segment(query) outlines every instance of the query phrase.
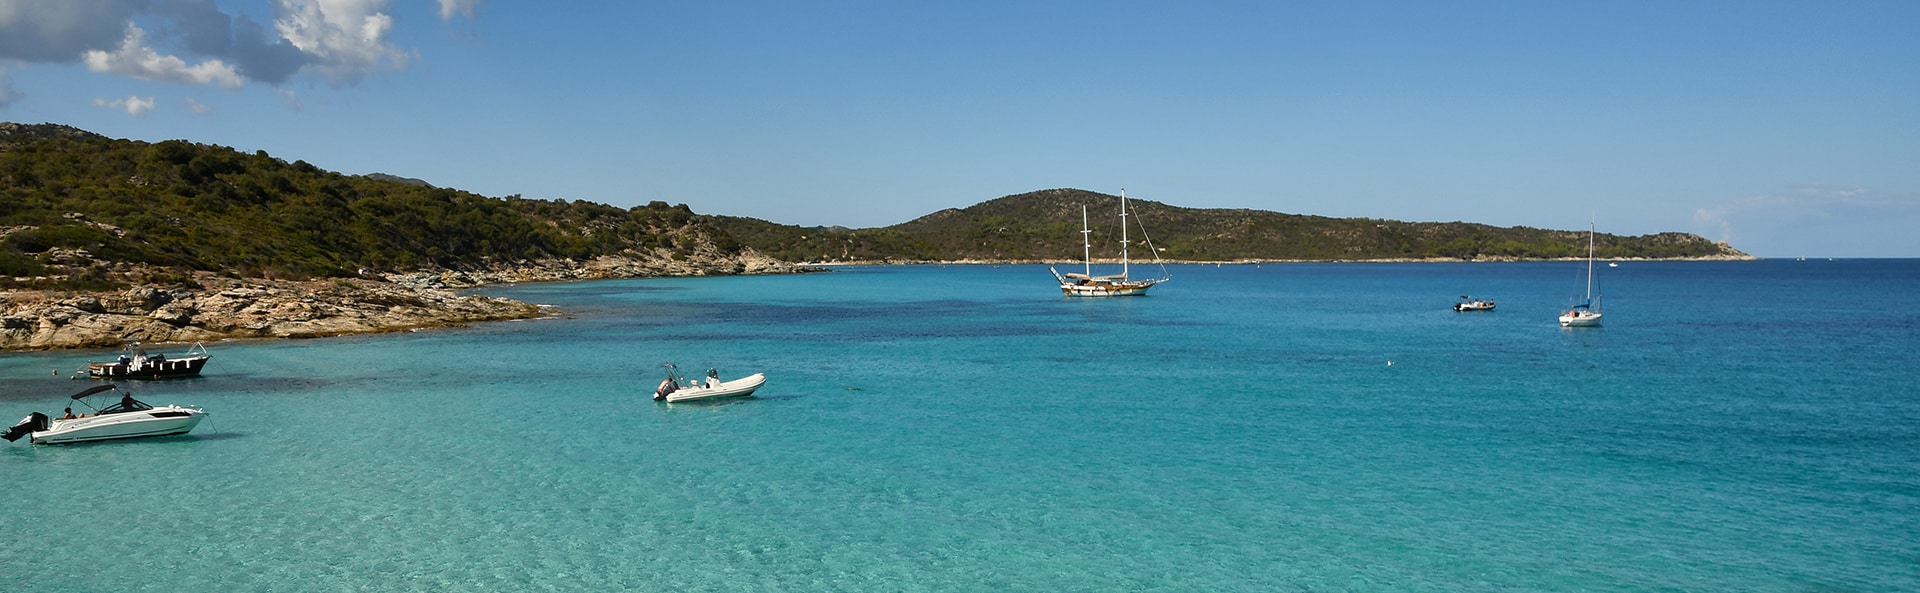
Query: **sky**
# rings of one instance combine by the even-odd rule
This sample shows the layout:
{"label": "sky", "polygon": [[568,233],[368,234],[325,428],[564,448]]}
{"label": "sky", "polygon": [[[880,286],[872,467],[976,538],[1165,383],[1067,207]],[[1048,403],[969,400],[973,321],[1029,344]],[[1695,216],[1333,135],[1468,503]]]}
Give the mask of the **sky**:
{"label": "sky", "polygon": [[1075,187],[1194,208],[1247,208],[1308,215],[1598,230],[1617,235],[1691,231],[1761,257],[1920,257],[1920,2],[1594,1],[1369,2],[873,1],[504,2],[497,0],[0,0],[0,121],[61,123],[116,138],[213,143],[351,174],[384,172],[495,197],[584,200],[625,207],[658,201],[794,225],[886,226],[1012,194]]}

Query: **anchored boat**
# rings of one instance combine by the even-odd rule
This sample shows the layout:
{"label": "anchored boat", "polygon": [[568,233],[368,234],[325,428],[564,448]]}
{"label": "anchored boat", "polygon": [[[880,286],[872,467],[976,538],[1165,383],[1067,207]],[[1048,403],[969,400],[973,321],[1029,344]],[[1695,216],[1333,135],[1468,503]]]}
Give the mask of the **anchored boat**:
{"label": "anchored boat", "polygon": [[1475,299],[1468,295],[1461,295],[1461,301],[1453,304],[1453,310],[1460,312],[1477,311],[1489,311],[1494,310],[1496,306],[1495,301],[1491,300],[1487,300]]}
{"label": "anchored boat", "polygon": [[205,417],[207,413],[197,407],[171,405],[156,407],[135,399],[123,390],[120,400],[103,408],[94,407],[86,398],[108,391],[116,390],[118,386],[109,384],[96,386],[70,396],[71,400],[83,403],[95,411],[74,416],[70,405],[65,414],[57,419],[38,412],[32,413],[0,436],[10,442],[29,435],[31,444],[56,444],[103,440],[187,434]]}
{"label": "anchored boat", "polygon": [[1589,243],[1589,250],[1586,269],[1587,274],[1586,296],[1583,301],[1572,306],[1559,317],[1559,324],[1564,327],[1591,327],[1600,325],[1603,316],[1595,299],[1594,288],[1593,262],[1594,248],[1594,228],[1590,222]]}
{"label": "anchored boat", "polygon": [[[1083,204],[1083,243],[1085,268],[1082,273],[1061,273],[1050,267],[1064,295],[1072,297],[1095,297],[1144,295],[1148,289],[1160,283],[1170,280],[1162,263],[1162,278],[1134,279],[1130,277],[1130,264],[1128,252],[1128,215],[1124,188],[1120,194],[1121,241],[1121,270],[1119,274],[1094,276],[1092,272],[1091,244],[1087,210]],[[1147,246],[1152,249],[1151,241],[1147,238]],[[1155,261],[1159,260],[1155,252]]]}
{"label": "anchored boat", "polygon": [[716,369],[708,369],[705,382],[686,381],[673,363],[663,363],[663,367],[666,371],[666,377],[655,391],[654,400],[674,403],[748,396],[766,383],[766,376],[762,373],[757,373],[741,378],[729,381],[721,381]]}
{"label": "anchored boat", "polygon": [[210,357],[202,344],[197,343],[182,356],[170,358],[163,354],[148,354],[138,341],[126,346],[116,360],[104,362],[88,362],[89,377],[107,379],[154,379],[174,377],[197,376]]}

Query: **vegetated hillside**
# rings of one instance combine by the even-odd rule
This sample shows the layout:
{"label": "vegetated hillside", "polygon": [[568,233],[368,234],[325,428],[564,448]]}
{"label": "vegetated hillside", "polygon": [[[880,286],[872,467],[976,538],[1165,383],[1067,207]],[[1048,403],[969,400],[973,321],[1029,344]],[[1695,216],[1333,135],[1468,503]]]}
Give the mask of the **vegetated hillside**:
{"label": "vegetated hillside", "polygon": [[[1151,259],[1148,241],[1162,259],[1193,261],[1457,259],[1539,259],[1584,257],[1588,233],[1519,227],[1503,228],[1462,222],[1418,223],[1359,218],[1331,218],[1242,209],[1191,209],[1145,200],[1128,200],[1135,224],[1129,234],[1136,259]],[[714,217],[715,224],[758,251],[789,261],[845,261],[1076,260],[1084,256],[1081,235],[1082,206],[1087,207],[1095,258],[1118,258],[1119,197],[1076,189],[1052,189],[1002,197],[962,209],[943,210],[906,223],[874,229],[806,228],[735,217]],[[1600,234],[1595,238],[1597,255],[1602,258],[1747,258],[1746,254],[1690,233],[1664,233],[1633,237]]]}
{"label": "vegetated hillside", "polygon": [[112,139],[66,126],[0,123],[0,287],[107,289],[125,282],[166,281],[197,269],[245,277],[292,279],[353,276],[361,273],[442,269],[471,270],[521,261],[560,258],[583,259],[648,249],[677,258],[696,250],[736,254],[742,246],[685,206],[655,202],[629,210],[592,202],[488,197],[391,176],[352,176],[325,171],[303,161],[287,162],[261,151],[249,154],[224,147],[174,140],[154,143]]}

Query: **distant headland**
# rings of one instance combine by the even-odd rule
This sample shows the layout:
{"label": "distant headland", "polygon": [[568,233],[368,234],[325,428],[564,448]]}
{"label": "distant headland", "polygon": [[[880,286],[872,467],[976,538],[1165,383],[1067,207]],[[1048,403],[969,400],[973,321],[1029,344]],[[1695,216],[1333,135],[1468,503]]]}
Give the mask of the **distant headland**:
{"label": "distant headland", "polygon": [[[1072,188],[1012,195],[882,228],[798,227],[749,218],[695,214],[687,205],[658,202],[625,209],[587,201],[488,197],[388,174],[350,175],[326,171],[302,161],[181,140],[154,142],[114,139],[63,125],[0,122],[0,350],[111,347],[130,341],[156,342],[269,337],[306,337],[390,331],[552,315],[551,310],[511,300],[459,295],[455,290],[489,283],[604,278],[804,273],[823,269],[801,263],[1062,262],[1080,258],[1080,208],[1110,208],[1115,197]],[[1169,262],[1481,260],[1566,259],[1583,253],[1585,232],[1307,216],[1252,210],[1191,209],[1137,200],[1133,209],[1151,223],[1154,254]],[[1729,246],[1689,234],[1663,233],[1639,237],[1598,236],[1600,256],[1609,259],[1752,259]]]}
{"label": "distant headland", "polygon": [[[1585,258],[1587,229],[1562,231],[1524,227],[1501,227],[1461,222],[1409,222],[1364,218],[1334,218],[1244,209],[1191,209],[1145,200],[1131,200],[1129,209],[1151,234],[1144,237],[1134,228],[1135,258],[1157,257],[1170,262],[1389,261],[1511,261]],[[961,209],[942,210],[902,224],[878,228],[800,227],[741,217],[713,216],[713,225],[755,250],[786,261],[838,263],[915,262],[1047,263],[1077,261],[1082,257],[1081,208],[1090,205],[1096,213],[1090,220],[1094,236],[1118,238],[1118,196],[1065,187],[1006,196]],[[1754,260],[1753,256],[1693,234],[1669,232],[1643,236],[1596,235],[1597,256],[1604,259]]]}

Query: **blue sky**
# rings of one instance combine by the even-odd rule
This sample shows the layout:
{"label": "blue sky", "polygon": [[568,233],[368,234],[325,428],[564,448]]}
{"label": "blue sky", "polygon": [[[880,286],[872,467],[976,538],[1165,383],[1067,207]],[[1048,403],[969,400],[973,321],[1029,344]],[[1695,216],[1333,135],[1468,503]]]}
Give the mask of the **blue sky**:
{"label": "blue sky", "polygon": [[1301,214],[1579,229],[1593,219],[1605,233],[1695,232],[1763,257],[1920,257],[1920,23],[1919,2],[860,2],[507,2],[479,0],[0,0],[0,121],[63,123],[114,137],[153,141],[180,138],[272,154],[347,173],[387,172],[492,196],[581,199],[628,207],[657,199],[707,212],[804,225],[882,226],[1011,194],[1069,186],[1193,207],[1251,208]]}

